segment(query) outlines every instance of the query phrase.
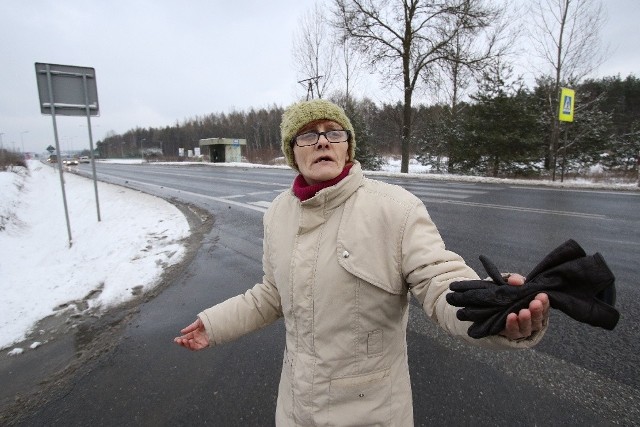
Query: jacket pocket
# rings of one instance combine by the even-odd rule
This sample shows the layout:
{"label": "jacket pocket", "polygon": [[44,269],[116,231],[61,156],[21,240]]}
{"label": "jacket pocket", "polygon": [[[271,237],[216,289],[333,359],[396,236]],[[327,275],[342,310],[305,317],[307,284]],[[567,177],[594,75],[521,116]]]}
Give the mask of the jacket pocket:
{"label": "jacket pocket", "polygon": [[337,426],[385,426],[390,425],[391,393],[391,385],[390,370],[386,369],[381,371],[355,376],[331,379],[329,394],[328,425]]}

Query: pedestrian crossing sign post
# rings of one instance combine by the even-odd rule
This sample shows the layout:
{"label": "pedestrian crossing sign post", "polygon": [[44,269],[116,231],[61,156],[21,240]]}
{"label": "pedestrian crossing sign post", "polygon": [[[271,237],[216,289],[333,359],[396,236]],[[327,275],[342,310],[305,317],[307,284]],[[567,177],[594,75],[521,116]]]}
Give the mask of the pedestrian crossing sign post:
{"label": "pedestrian crossing sign post", "polygon": [[573,122],[574,111],[575,91],[571,89],[566,88],[562,88],[561,93],[559,109],[559,120],[566,122]]}

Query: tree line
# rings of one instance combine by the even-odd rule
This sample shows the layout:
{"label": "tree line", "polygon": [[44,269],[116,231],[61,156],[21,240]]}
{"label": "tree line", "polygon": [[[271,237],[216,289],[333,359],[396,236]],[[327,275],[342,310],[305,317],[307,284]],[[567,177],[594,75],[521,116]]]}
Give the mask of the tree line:
{"label": "tree line", "polygon": [[[553,180],[572,167],[570,150],[586,139],[588,135],[576,134],[577,126],[565,126],[558,116],[562,88],[577,88],[607,59],[609,47],[603,44],[599,34],[607,18],[601,0],[332,0],[316,4],[300,22],[294,42],[294,54],[302,82],[308,82],[307,97],[322,97],[332,92],[332,84],[349,99],[363,68],[379,77],[385,87],[397,93],[402,135],[398,141],[401,157],[401,172],[407,172],[410,158],[419,147],[422,161],[436,162],[436,167],[452,171],[473,171],[495,175],[503,172],[505,159],[517,173],[532,168],[513,163],[513,158],[531,156],[529,147],[539,147],[529,128],[534,125],[534,112],[544,124],[543,129],[546,133],[543,166]],[[440,136],[435,145],[424,140],[426,122],[415,114],[416,99],[425,95],[444,101],[444,105],[434,104],[441,117],[429,130]],[[598,117],[598,99],[581,105],[583,115],[593,122],[593,131],[584,126],[579,130],[591,133],[591,138],[602,140],[606,117]],[[531,95],[518,80],[511,81],[510,72],[516,66],[527,69],[537,79],[533,93],[538,100],[537,104],[530,101]],[[518,128],[507,126],[499,130],[491,120],[501,114],[504,121],[516,124]],[[489,133],[500,131],[498,136]]]}
{"label": "tree line", "polygon": [[[372,0],[318,0],[298,22],[293,40],[293,58],[306,98],[330,98],[346,108],[358,134],[357,156],[369,170],[379,167],[381,155],[395,154],[401,158],[401,172],[407,172],[412,157],[438,171],[498,176],[539,175],[562,179],[566,173],[581,173],[594,166],[621,173],[637,173],[638,142],[637,123],[637,77],[586,78],[607,58],[598,35],[606,18],[601,0]],[[247,138],[246,157],[249,161],[271,162],[280,155],[279,126],[282,107],[275,105],[264,109],[207,115],[160,129],[134,129],[122,135],[111,134],[98,144],[101,156],[155,156],[176,157],[179,149],[192,150],[203,137]],[[561,88],[576,89],[575,122],[563,123],[558,116]],[[521,67],[530,59],[535,59],[535,84],[529,89],[518,76],[512,77],[514,65]],[[380,90],[368,83],[359,97],[356,90],[365,70],[383,83]],[[369,97],[376,93],[396,94],[398,101],[374,103]],[[526,46],[526,53],[515,51],[517,46]]]}
{"label": "tree line", "polygon": [[[420,163],[432,166],[432,171],[490,176],[548,176],[548,130],[558,111],[547,108],[549,89],[554,85],[552,77],[538,79],[534,88],[529,90],[519,79],[510,79],[509,70],[503,67],[485,71],[476,91],[468,101],[458,103],[455,114],[450,104],[418,105],[411,108],[413,131],[408,148]],[[640,79],[631,75],[623,79],[619,76],[585,80],[575,87],[576,95],[574,123],[560,123],[557,156],[560,175],[584,173],[595,167],[627,175],[637,174],[640,149]],[[97,143],[100,157],[139,157],[143,151],[146,158],[160,157],[178,159],[179,149],[192,150],[197,147],[200,139],[218,137],[247,139],[247,146],[243,154],[249,162],[270,164],[281,158],[279,129],[283,108],[275,104],[266,108],[210,114],[185,120],[163,128],[136,128],[121,134],[112,133]],[[357,139],[357,157],[368,170],[376,170],[381,166],[383,157],[391,155],[401,156],[401,147],[404,107],[402,103],[378,105],[368,98],[348,99],[343,95],[331,99],[345,107],[353,122]]]}

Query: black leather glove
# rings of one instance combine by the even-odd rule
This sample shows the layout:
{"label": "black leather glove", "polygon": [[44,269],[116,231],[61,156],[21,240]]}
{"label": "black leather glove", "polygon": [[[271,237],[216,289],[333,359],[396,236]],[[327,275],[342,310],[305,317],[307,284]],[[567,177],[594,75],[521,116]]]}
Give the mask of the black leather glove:
{"label": "black leather glove", "polygon": [[457,312],[457,319],[474,322],[468,331],[469,337],[478,338],[497,334],[504,329],[507,315],[528,307],[538,293],[546,293],[549,297],[551,307],[559,309],[576,320],[595,326],[613,330],[619,319],[619,313],[613,306],[615,298],[614,276],[599,253],[588,257],[582,248],[573,240],[569,240],[547,255],[531,272],[522,286],[510,286],[500,274],[498,268],[487,258],[481,255],[480,259],[485,269],[493,281],[477,280],[462,281],[451,283],[450,288],[453,292],[446,295],[447,301],[454,306],[465,307]]}

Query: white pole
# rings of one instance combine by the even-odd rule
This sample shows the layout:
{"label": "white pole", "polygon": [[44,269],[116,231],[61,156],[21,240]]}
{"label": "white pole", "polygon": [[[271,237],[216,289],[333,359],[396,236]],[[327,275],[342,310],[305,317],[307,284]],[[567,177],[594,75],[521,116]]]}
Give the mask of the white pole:
{"label": "white pole", "polygon": [[59,141],[56,121],[55,118],[55,102],[53,94],[53,89],[50,64],[46,64],[46,70],[50,105],[53,124],[57,154],[57,159],[60,181],[61,185],[66,222],[68,234],[69,247],[72,247],[72,238],[66,197],[63,174],[63,169],[61,165],[61,154]]}
{"label": "white pole", "polygon": [[87,119],[87,124],[89,136],[90,148],[90,155],[92,167],[92,171],[94,184],[94,190],[96,203],[97,215],[98,222],[102,221],[101,220],[98,192],[96,172],[94,156],[93,142],[92,137],[92,131],[90,117],[91,116],[90,111],[88,91],[87,82],[87,75],[83,73],[83,85],[85,100],[85,104]]}

